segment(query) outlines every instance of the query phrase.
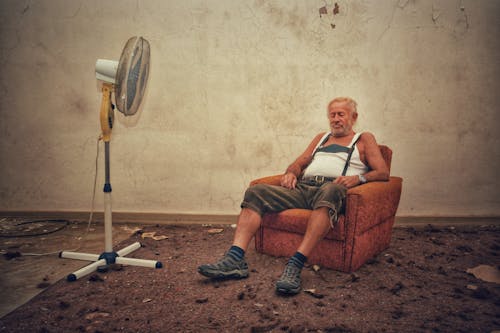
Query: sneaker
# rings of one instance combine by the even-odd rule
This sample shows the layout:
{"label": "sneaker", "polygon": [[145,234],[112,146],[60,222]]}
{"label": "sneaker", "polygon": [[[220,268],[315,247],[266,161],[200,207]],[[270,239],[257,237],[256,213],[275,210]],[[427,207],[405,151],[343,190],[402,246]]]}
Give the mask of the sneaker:
{"label": "sneaker", "polygon": [[230,278],[236,278],[234,279],[244,278],[248,277],[249,273],[248,270],[248,266],[245,259],[237,260],[226,254],[224,257],[217,262],[213,264],[208,264],[202,265],[198,267],[198,272],[204,276],[211,278],[223,279]]}
{"label": "sneaker", "polygon": [[283,273],[279,280],[276,283],[276,288],[277,292],[284,294],[296,294],[300,292],[301,286],[301,269],[296,266],[297,265],[291,264],[287,264]]}

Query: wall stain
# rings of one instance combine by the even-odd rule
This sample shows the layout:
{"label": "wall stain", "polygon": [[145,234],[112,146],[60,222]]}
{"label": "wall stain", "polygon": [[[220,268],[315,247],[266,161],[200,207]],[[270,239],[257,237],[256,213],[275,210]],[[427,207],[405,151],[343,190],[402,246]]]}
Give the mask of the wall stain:
{"label": "wall stain", "polygon": [[302,13],[297,13],[299,12],[297,8],[291,8],[279,7],[269,3],[258,0],[253,2],[270,17],[272,23],[280,28],[287,28],[291,32],[296,35],[297,39],[303,39],[304,34],[307,30],[307,20]]}
{"label": "wall stain", "polygon": [[260,142],[252,146],[253,154],[254,158],[259,161],[259,164],[266,165],[270,165],[273,160],[273,146],[272,142]]}
{"label": "wall stain", "polygon": [[73,97],[70,101],[71,110],[75,110],[75,111],[80,113],[87,114],[89,110],[89,108],[86,99],[82,98],[84,97],[79,97],[75,98],[73,95]]}
{"label": "wall stain", "polygon": [[236,155],[236,146],[234,143],[234,138],[229,139],[231,140],[229,144],[225,146],[225,148],[226,152],[229,157],[230,160],[234,160]]}

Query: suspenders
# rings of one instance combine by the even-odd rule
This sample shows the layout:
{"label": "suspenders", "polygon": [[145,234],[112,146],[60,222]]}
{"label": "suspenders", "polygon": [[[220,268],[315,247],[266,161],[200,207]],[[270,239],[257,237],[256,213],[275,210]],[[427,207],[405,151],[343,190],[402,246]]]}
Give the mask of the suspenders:
{"label": "suspenders", "polygon": [[[356,143],[358,142],[362,134],[363,133],[361,133],[352,144],[348,151],[348,155],[346,161],[342,174],[342,176],[345,176],[349,166],[353,151],[354,151]],[[331,134],[329,133],[330,134],[326,134],[320,144],[318,145],[313,153],[313,158],[316,153],[323,145],[328,139],[329,138]]]}
{"label": "suspenders", "polygon": [[349,150],[348,156],[342,174],[342,176],[346,176],[345,175],[350,164],[350,160],[353,152],[355,148],[356,143],[357,143],[361,136],[360,134],[357,139],[354,141]]}

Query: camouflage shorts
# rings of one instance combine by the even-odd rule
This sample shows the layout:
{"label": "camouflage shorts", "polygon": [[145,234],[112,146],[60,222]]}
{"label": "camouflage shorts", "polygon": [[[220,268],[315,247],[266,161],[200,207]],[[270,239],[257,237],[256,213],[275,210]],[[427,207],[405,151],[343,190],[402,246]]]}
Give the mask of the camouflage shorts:
{"label": "camouflage shorts", "polygon": [[344,205],[347,189],[345,186],[336,184],[329,182],[325,183],[320,186],[314,186],[299,182],[294,189],[290,189],[280,186],[264,184],[259,184],[249,187],[245,193],[244,198],[241,204],[241,208],[248,208],[254,210],[262,216],[266,213],[271,212],[279,212],[288,209],[296,208],[313,210],[323,207],[328,207],[330,219],[332,226],[337,222],[338,215],[342,210]]}

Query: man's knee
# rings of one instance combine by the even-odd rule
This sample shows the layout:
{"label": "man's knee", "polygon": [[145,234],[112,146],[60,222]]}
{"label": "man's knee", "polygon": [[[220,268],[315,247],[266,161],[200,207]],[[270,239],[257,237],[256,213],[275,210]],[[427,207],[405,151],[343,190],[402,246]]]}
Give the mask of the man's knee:
{"label": "man's knee", "polygon": [[246,201],[250,201],[259,200],[269,190],[269,185],[267,184],[255,184],[257,185],[250,186],[246,191],[244,196],[244,200]]}
{"label": "man's knee", "polygon": [[345,186],[333,183],[329,183],[323,185],[320,189],[316,197],[313,205],[313,209],[316,209],[320,207],[327,207],[336,212],[341,212],[344,208],[347,189]]}
{"label": "man's knee", "polygon": [[261,217],[264,212],[265,202],[264,198],[268,192],[269,185],[265,184],[255,184],[257,185],[250,186],[245,192],[243,200],[241,204],[241,208],[248,208],[258,213]]}
{"label": "man's knee", "polygon": [[324,184],[321,188],[320,190],[325,197],[327,198],[338,199],[342,199],[346,196],[347,190],[345,186],[331,182],[330,183]]}

